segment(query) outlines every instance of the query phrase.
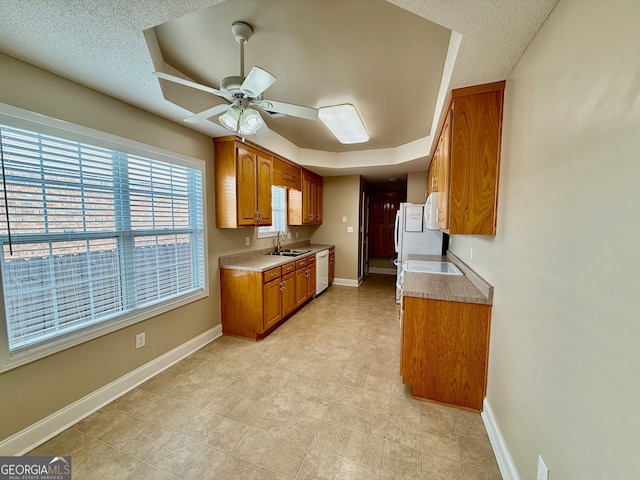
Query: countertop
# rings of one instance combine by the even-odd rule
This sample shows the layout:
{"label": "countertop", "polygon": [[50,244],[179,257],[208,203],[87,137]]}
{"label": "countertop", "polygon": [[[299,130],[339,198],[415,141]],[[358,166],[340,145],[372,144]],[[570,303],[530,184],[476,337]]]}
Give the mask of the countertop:
{"label": "countertop", "polygon": [[455,264],[465,275],[448,275],[412,272],[405,272],[403,291],[403,296],[424,298],[451,301],[492,305],[493,293],[493,287],[450,252],[446,256],[428,255],[409,255],[410,260],[446,261]]}
{"label": "countertop", "polygon": [[225,256],[219,258],[219,265],[221,269],[242,270],[248,271],[261,272],[299,260],[316,254],[320,251],[335,247],[333,245],[293,243],[291,244],[283,244],[282,249],[297,249],[312,250],[308,253],[294,257],[286,256],[284,257],[280,256],[268,255],[268,251],[274,251],[274,248],[256,250]]}

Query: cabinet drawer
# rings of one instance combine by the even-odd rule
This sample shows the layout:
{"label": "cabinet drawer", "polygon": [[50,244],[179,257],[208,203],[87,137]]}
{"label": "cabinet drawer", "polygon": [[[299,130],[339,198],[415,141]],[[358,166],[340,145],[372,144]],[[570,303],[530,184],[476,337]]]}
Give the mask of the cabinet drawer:
{"label": "cabinet drawer", "polygon": [[291,263],[287,264],[282,267],[282,274],[283,276],[287,274],[295,271],[296,267],[295,261]]}
{"label": "cabinet drawer", "polygon": [[277,267],[272,269],[268,270],[263,273],[263,283],[266,283],[270,281],[280,277],[281,273],[281,267]]}
{"label": "cabinet drawer", "polygon": [[296,261],[296,269],[299,269],[307,267],[315,264],[315,257],[316,256],[312,255],[310,256]]}

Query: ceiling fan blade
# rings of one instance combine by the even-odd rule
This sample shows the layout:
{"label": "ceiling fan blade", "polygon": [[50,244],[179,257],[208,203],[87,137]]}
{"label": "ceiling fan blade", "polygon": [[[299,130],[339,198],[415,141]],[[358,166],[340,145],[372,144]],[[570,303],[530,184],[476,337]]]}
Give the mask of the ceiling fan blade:
{"label": "ceiling fan blade", "polygon": [[271,136],[271,132],[266,123],[263,122],[263,125],[258,129],[256,133],[256,137],[259,139],[263,139],[267,138]]}
{"label": "ceiling fan blade", "polygon": [[198,83],[169,74],[160,71],[156,71],[152,74],[159,78],[183,85],[187,86],[207,92],[218,96],[225,97],[225,94],[221,91]]}
{"label": "ceiling fan blade", "polygon": [[226,104],[220,104],[206,110],[192,116],[191,115],[183,120],[188,123],[197,123],[226,111],[230,105]]}
{"label": "ceiling fan blade", "polygon": [[251,70],[242,84],[240,88],[243,94],[251,98],[260,96],[264,91],[276,82],[277,78],[262,68],[254,66]]}
{"label": "ceiling fan blade", "polygon": [[263,100],[254,103],[266,111],[271,112],[280,113],[310,120],[316,120],[318,117],[318,109],[310,107],[303,106],[270,100]]}

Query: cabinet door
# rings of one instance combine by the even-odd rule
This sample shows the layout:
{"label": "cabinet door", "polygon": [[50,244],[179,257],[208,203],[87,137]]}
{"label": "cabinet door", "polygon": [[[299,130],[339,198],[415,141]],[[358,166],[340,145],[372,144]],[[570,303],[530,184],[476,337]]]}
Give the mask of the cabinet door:
{"label": "cabinet door", "polygon": [[438,229],[444,231],[448,231],[449,225],[449,208],[450,174],[451,148],[451,133],[452,111],[450,110],[446,118],[441,137],[440,153],[438,159],[438,208]]}
{"label": "cabinet door", "polygon": [[442,137],[440,137],[432,158],[427,174],[427,194],[438,192],[438,169],[439,169],[441,160],[440,159],[442,152]]}
{"label": "cabinet door", "polygon": [[311,199],[312,185],[311,178],[308,173],[303,171],[302,176],[302,215],[303,213],[302,222],[304,224],[308,224],[312,223],[313,215],[312,211],[313,205]]}
{"label": "cabinet door", "polygon": [[236,151],[237,160],[237,190],[238,226],[248,226],[255,225],[256,221],[257,205],[257,194],[256,187],[257,183],[256,174],[256,169],[257,155],[239,147]]}
{"label": "cabinet door", "polygon": [[308,271],[309,273],[307,279],[307,297],[310,298],[315,295],[316,287],[316,267],[315,263],[309,267]]}
{"label": "cabinet door", "polygon": [[491,306],[486,305],[410,297],[403,297],[404,314],[402,329],[402,382],[411,386],[413,395],[442,403],[464,407],[480,411],[486,391],[486,382]]}
{"label": "cabinet door", "polygon": [[296,269],[295,280],[296,302],[296,306],[301,305],[306,300],[307,296],[307,268],[302,268],[297,270]]}
{"label": "cabinet door", "polygon": [[295,309],[296,305],[296,276],[294,271],[282,277],[282,291],[281,295],[282,301],[282,317],[284,317],[290,313]]}
{"label": "cabinet door", "polygon": [[256,210],[258,213],[257,225],[272,225],[272,196],[271,189],[273,182],[273,163],[272,159],[261,155],[257,155],[257,180],[256,191],[257,205]]}
{"label": "cabinet door", "polygon": [[328,279],[329,284],[332,284],[334,280],[335,276],[335,249],[331,248],[333,249],[330,249],[329,260],[329,281]]}
{"label": "cabinet door", "polygon": [[276,279],[263,285],[263,310],[264,328],[266,330],[276,323],[281,319],[281,283],[280,278]]}
{"label": "cabinet door", "polygon": [[494,235],[496,223],[501,127],[503,92],[499,90],[480,94],[462,96],[454,99],[452,114],[451,153],[449,191],[448,228],[451,233]]}
{"label": "cabinet door", "polygon": [[322,224],[322,211],[323,193],[322,178],[317,176],[316,181],[316,196],[315,194],[316,202],[316,208],[315,215],[316,215],[315,219],[317,224]]}

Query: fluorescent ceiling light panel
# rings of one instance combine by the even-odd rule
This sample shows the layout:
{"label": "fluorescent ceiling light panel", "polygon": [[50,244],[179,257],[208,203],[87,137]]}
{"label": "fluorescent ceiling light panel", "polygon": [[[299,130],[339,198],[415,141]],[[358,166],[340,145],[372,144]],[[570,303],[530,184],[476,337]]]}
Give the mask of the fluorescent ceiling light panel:
{"label": "fluorescent ceiling light panel", "polygon": [[319,117],[339,141],[344,144],[350,144],[367,142],[369,137],[354,106],[350,104],[343,104],[334,106],[319,108]]}

